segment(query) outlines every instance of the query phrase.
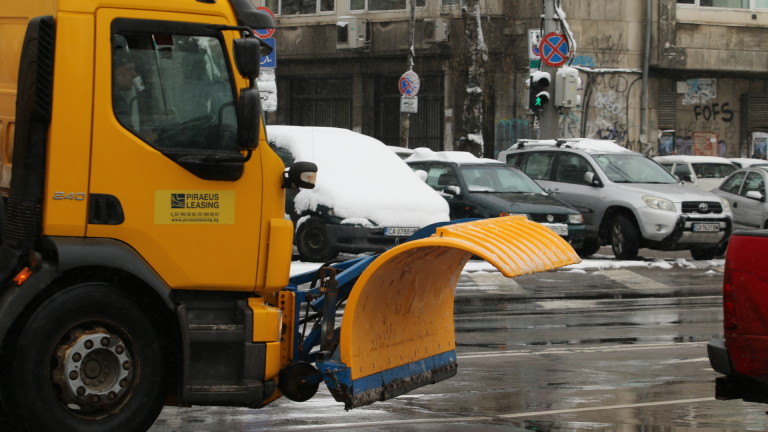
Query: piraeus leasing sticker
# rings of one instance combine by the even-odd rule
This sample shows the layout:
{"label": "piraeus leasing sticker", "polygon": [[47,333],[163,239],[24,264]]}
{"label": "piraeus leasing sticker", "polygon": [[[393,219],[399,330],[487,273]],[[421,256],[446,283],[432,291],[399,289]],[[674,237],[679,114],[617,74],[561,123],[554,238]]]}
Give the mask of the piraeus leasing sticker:
{"label": "piraeus leasing sticker", "polygon": [[161,190],[155,192],[155,224],[233,224],[235,217],[235,191],[193,191]]}

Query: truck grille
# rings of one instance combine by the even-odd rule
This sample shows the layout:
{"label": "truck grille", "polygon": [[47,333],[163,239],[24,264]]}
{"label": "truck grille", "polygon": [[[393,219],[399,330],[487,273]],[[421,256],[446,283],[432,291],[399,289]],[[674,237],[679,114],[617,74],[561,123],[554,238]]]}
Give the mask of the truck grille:
{"label": "truck grille", "polygon": [[[530,218],[535,222],[540,223],[567,223],[568,216],[565,214],[554,214],[550,215],[546,214],[530,214]],[[547,219],[548,216],[553,216],[551,221]]]}
{"label": "truck grille", "polygon": [[709,214],[710,213],[722,213],[722,206],[720,202],[708,201],[688,201],[682,203],[682,209],[683,213]]}

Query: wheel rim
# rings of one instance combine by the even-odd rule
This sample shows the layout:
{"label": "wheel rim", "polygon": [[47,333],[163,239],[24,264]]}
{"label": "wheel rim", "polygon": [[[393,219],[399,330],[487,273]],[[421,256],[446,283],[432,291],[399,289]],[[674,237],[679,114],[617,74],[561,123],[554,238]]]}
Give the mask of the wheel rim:
{"label": "wheel rim", "polygon": [[307,230],[305,237],[306,243],[309,248],[315,251],[323,248],[325,241],[325,237],[321,230],[317,228]]}
{"label": "wheel rim", "polygon": [[612,230],[612,245],[616,253],[623,253],[624,235],[620,225],[617,223],[615,223]]}
{"label": "wheel rim", "polygon": [[55,350],[55,367],[52,373],[52,381],[60,391],[56,393],[61,403],[71,410],[83,414],[106,413],[123,401],[131,386],[134,376],[134,366],[131,354],[120,336],[101,327],[90,329],[73,328],[66,333]]}

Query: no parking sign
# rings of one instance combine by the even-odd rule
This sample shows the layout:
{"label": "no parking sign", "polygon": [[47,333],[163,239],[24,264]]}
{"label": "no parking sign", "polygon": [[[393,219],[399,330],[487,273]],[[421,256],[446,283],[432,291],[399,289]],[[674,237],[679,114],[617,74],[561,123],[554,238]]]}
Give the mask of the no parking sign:
{"label": "no parking sign", "polygon": [[404,73],[399,80],[398,88],[402,96],[408,97],[412,97],[417,95],[420,87],[420,80],[418,75],[414,71],[410,70]]}
{"label": "no parking sign", "polygon": [[543,62],[547,65],[553,67],[560,67],[566,62],[570,54],[568,43],[564,34],[553,32],[546,35],[542,40],[539,49],[539,54]]}

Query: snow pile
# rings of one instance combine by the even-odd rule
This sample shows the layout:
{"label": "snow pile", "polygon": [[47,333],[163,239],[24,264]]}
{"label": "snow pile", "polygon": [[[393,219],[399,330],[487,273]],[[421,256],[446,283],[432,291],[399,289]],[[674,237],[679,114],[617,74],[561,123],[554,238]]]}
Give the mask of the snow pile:
{"label": "snow pile", "polygon": [[479,158],[471,153],[464,151],[442,151],[436,152],[428,148],[422,147],[414,149],[414,153],[405,160],[409,162],[418,161],[438,160],[441,161],[459,163],[457,164],[468,163],[483,163],[504,164],[501,162],[493,159]]}
{"label": "snow pile", "polygon": [[511,146],[510,150],[521,148],[536,147],[554,147],[558,145],[558,141],[562,142],[561,146],[564,148],[571,148],[591,152],[603,153],[607,152],[624,153],[637,153],[633,151],[621,146],[610,140],[602,140],[586,138],[569,138],[561,140],[523,140]]}
{"label": "snow pile", "polygon": [[368,225],[365,221],[369,221],[375,226],[418,227],[449,220],[449,211],[447,203],[441,196],[425,183],[392,151],[376,139],[344,129],[320,127],[278,126],[269,125],[267,129],[267,137],[271,145],[289,150],[296,161],[310,161],[318,165],[318,171],[315,189],[303,189],[296,195],[295,206],[297,211],[316,210],[319,204],[333,209],[335,216],[345,219],[344,223],[357,223]]}
{"label": "snow pile", "polygon": [[275,112],[277,109],[277,90],[274,69],[261,69],[261,72],[257,80],[257,86],[260,93],[262,104],[262,108],[264,112]]}

